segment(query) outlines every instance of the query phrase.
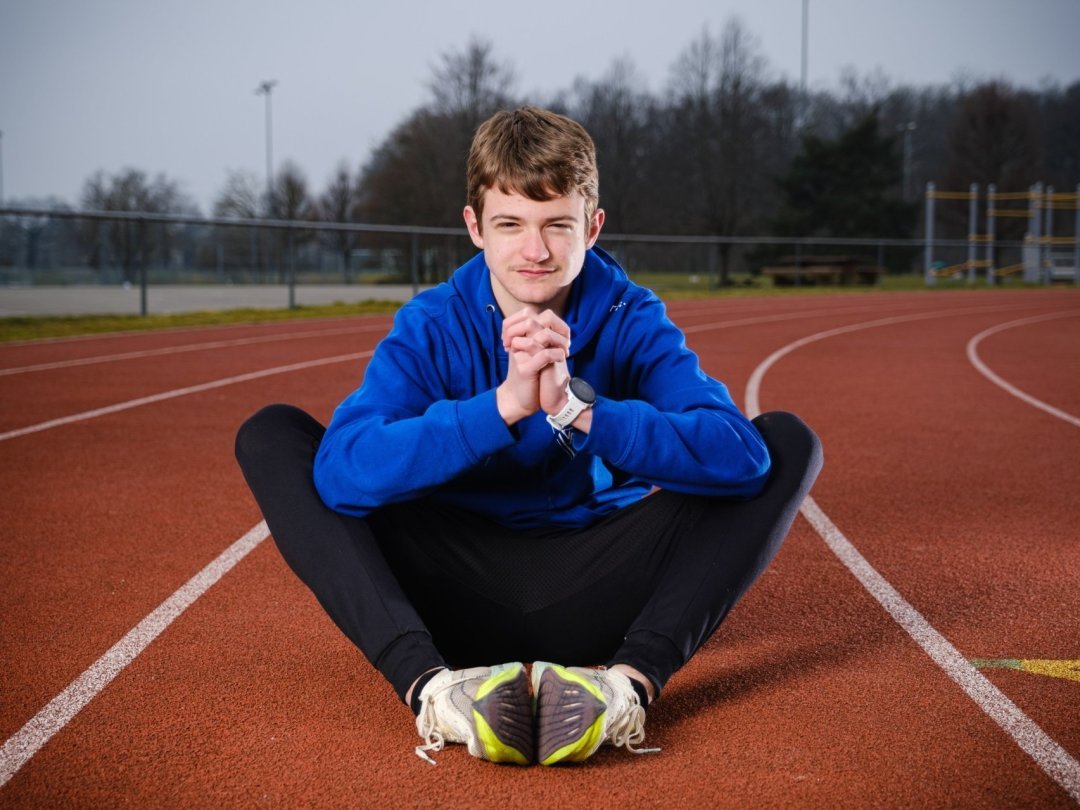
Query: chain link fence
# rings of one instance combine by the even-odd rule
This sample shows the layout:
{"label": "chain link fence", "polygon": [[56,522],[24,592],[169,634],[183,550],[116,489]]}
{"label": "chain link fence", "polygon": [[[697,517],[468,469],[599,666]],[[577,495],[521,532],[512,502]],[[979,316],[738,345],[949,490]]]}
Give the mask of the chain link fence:
{"label": "chain link fence", "polygon": [[[229,219],[141,212],[59,211],[9,207],[0,209],[0,293],[18,288],[81,288],[138,290],[140,314],[149,312],[149,290],[166,285],[223,289],[282,287],[288,294],[277,306],[297,307],[298,290],[334,289],[350,300],[399,299],[444,280],[476,251],[464,229],[256,219]],[[844,279],[852,283],[873,283],[884,273],[922,275],[925,242],[914,239],[862,239],[649,235],[604,233],[599,244],[615,256],[634,279],[662,293],[775,284],[807,284],[840,278],[779,270],[767,279],[761,269],[793,268],[802,271],[826,258],[873,271]],[[963,254],[967,241],[941,239],[933,243],[934,257],[948,262],[950,253]]]}

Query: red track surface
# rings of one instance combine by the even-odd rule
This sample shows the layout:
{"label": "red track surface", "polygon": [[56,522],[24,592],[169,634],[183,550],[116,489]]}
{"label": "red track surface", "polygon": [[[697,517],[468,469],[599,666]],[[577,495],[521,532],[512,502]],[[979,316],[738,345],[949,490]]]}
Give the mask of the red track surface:
{"label": "red track surface", "polygon": [[[2,806],[432,805],[637,806],[1070,806],[1080,801],[1080,682],[1007,668],[982,672],[1058,752],[1041,765],[975,703],[858,582],[802,517],[773,565],[702,652],[670,684],[649,715],[647,742],[664,750],[648,757],[606,749],[583,766],[556,769],[499,767],[473,759],[458,745],[445,750],[434,769],[412,755],[417,739],[410,714],[287,570],[271,542],[263,542],[213,585],[112,679],[80,688],[86,707],[38,737],[46,707],[119,640],[261,519],[231,456],[234,431],[248,414],[271,401],[293,402],[323,419],[362,378],[363,358],[288,371],[190,392],[50,428],[48,421],[266,369],[372,350],[390,322],[386,317],[139,334],[0,346],[0,370],[170,348],[162,353],[3,374],[0,379],[0,484],[2,488],[0,621],[2,769],[18,768],[0,790]],[[756,298],[675,303],[670,309],[710,373],[727,382],[740,404],[755,368],[786,347],[761,379],[760,408],[796,411],[820,433],[827,461],[813,500],[878,573],[966,659],[1080,659],[1080,427],[1007,393],[977,370],[965,353],[969,340],[993,326],[1032,316],[1062,315],[989,334],[976,347],[980,360],[1007,382],[1075,419],[1080,416],[1080,295],[1072,290]]]}

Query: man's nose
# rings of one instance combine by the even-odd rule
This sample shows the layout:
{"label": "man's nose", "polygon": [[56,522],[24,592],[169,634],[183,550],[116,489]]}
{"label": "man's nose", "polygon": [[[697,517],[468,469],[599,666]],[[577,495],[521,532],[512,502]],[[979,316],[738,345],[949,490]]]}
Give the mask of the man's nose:
{"label": "man's nose", "polygon": [[531,262],[540,262],[548,258],[549,252],[545,242],[541,231],[529,229],[525,233],[521,252],[524,259]]}

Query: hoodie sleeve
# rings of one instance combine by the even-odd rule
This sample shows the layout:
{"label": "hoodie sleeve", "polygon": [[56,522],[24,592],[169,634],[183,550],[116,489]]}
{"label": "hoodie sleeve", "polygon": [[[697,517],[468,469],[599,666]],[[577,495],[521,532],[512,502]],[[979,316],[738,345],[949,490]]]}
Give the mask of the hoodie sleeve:
{"label": "hoodie sleeve", "polygon": [[379,344],[366,370],[362,386],[338,406],[318,450],[314,467],[315,486],[326,505],[337,511],[362,516],[384,504],[417,498],[458,476],[493,453],[514,443],[514,437],[497,411],[494,388],[467,399],[452,399],[443,372],[448,366],[446,346],[440,331],[423,311],[406,308],[400,311],[390,334]]}
{"label": "hoodie sleeve", "polygon": [[628,368],[619,372],[615,396],[598,396],[589,433],[578,449],[595,454],[611,466],[660,487],[692,494],[734,496],[757,495],[766,481],[770,467],[769,454],[758,431],[734,404],[725,385],[702,372],[696,355],[687,348],[682,332],[667,318],[661,301],[651,296],[626,309],[627,321],[621,325],[616,364],[626,363]]}

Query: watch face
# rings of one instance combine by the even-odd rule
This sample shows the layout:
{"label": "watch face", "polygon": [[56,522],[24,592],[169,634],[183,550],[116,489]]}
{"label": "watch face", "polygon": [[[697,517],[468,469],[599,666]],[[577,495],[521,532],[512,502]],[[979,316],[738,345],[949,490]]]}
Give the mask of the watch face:
{"label": "watch face", "polygon": [[594,404],[596,397],[594,390],[590,384],[581,378],[574,377],[570,381],[569,386],[571,391],[578,399],[587,404]]}

